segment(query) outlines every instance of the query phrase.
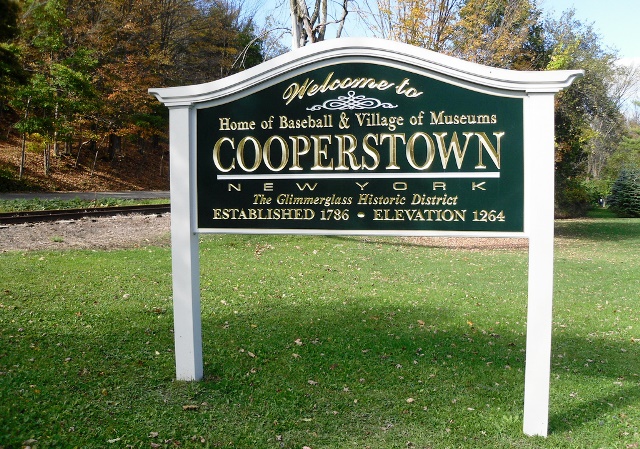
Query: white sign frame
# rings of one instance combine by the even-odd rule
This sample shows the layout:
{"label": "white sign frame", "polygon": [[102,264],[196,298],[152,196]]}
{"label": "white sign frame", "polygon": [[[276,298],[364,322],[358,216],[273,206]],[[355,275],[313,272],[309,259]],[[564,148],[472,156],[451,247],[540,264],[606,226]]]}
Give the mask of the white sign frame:
{"label": "white sign frame", "polygon": [[[488,237],[520,237],[529,239],[528,296],[523,430],[525,434],[547,436],[548,428],[552,324],[554,231],[554,96],[584,73],[576,70],[535,72],[513,71],[482,66],[400,43],[368,38],[346,38],[322,42],[299,49],[227,78],[200,85],[152,89],[148,91],[170,109],[170,160],[171,230],[176,376],[178,380],[200,380],[203,376],[202,340],[200,302],[199,231],[196,220],[195,157],[196,149],[196,113],[199,108],[232,101],[302,72],[336,62],[365,62],[395,67],[434,78],[469,89],[500,96],[523,98],[524,166],[524,233],[497,233],[424,231],[417,233],[375,233],[375,235],[410,235]],[[345,234],[349,232],[328,231],[321,234]]]}

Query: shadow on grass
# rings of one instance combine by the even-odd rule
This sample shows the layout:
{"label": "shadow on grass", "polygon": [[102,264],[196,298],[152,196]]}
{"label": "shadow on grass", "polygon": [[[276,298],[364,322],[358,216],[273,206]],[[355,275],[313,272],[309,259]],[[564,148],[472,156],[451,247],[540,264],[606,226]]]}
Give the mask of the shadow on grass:
{"label": "shadow on grass", "polygon": [[[171,309],[130,307],[109,315],[108,321],[89,314],[104,310],[88,303],[80,316],[69,314],[80,323],[81,334],[61,334],[56,329],[6,330],[13,338],[4,361],[5,399],[11,394],[19,394],[19,407],[3,417],[7,424],[19,422],[14,443],[29,438],[21,432],[61,433],[55,438],[81,445],[88,438],[116,438],[112,434],[100,433],[102,427],[117,429],[132,442],[148,439],[148,434],[159,429],[166,433],[178,423],[187,428],[208,429],[226,445],[231,440],[239,447],[264,447],[267,439],[285,438],[294,442],[283,447],[301,447],[304,441],[323,439],[325,447],[344,447],[344,434],[357,441],[379,441],[379,447],[423,433],[421,442],[443,440],[441,446],[469,447],[473,435],[501,436],[503,442],[484,440],[491,447],[509,447],[509,440],[521,438],[525,343],[523,325],[510,321],[525,313],[521,310],[511,316],[491,312],[497,309],[489,302],[477,307],[477,314],[463,314],[455,307],[433,307],[426,301],[403,307],[383,303],[369,293],[351,298],[344,304],[329,303],[311,308],[298,297],[249,311],[208,298],[203,301],[203,330],[205,381],[193,383],[172,382],[173,360],[170,326]],[[612,414],[621,415],[640,398],[635,374],[640,353],[636,344],[598,338],[589,340],[556,334],[554,350],[565,354],[560,361],[555,357],[551,376],[561,375],[561,381],[552,380],[551,433],[575,432],[590,422],[610,424]],[[18,369],[23,363],[10,355],[16,344],[34,345],[48,355]],[[186,415],[182,409],[187,404],[197,404],[197,411]],[[42,395],[36,395],[31,384],[42,390]],[[263,438],[261,444],[251,443],[256,438]],[[64,433],[73,426],[74,434]]]}
{"label": "shadow on grass", "polygon": [[556,220],[555,233],[556,237],[560,237],[598,242],[616,241],[634,239],[638,239],[640,235],[640,219],[632,219],[619,218],[615,219],[603,219],[593,220],[589,219],[567,220]]}
{"label": "shadow on grass", "polygon": [[636,385],[617,389],[615,393],[599,396],[590,400],[584,401],[573,401],[580,403],[571,407],[567,403],[563,404],[559,407],[563,411],[552,413],[550,417],[549,426],[551,433],[562,432],[571,432],[575,431],[579,428],[590,423],[594,423],[598,426],[611,426],[613,421],[624,422],[626,418],[626,412],[629,406],[637,407],[640,402],[640,388]]}
{"label": "shadow on grass", "polygon": [[[448,421],[462,423],[473,432],[485,429],[493,433],[517,434],[521,431],[524,381],[525,336],[521,325],[495,324],[485,327],[470,323],[469,316],[461,316],[453,309],[435,309],[425,305],[405,310],[394,307],[367,307],[323,308],[320,313],[311,313],[303,308],[284,304],[270,315],[244,315],[239,323],[237,316],[227,315],[214,319],[206,316],[204,323],[206,374],[213,381],[209,386],[226,397],[251,397],[257,402],[276,404],[276,408],[290,408],[303,417],[336,411],[355,420],[353,400],[362,400],[360,425],[372,431],[390,422],[397,426],[428,426],[438,429],[453,427]],[[586,367],[583,362],[596,354],[611,353],[611,343],[605,339],[584,340],[558,335],[554,341],[554,355],[560,347],[566,354],[563,363],[552,366],[550,425],[550,433],[576,431],[587,423],[605,420],[613,413],[622,413],[626,407],[640,399],[638,387],[620,387],[616,384],[622,376],[632,382],[635,362],[640,356],[637,346],[631,343],[622,344],[618,353],[607,355],[607,363]],[[478,321],[502,321],[505,317],[491,316],[490,308],[479,311]],[[570,385],[552,380],[555,375],[572,378]],[[580,399],[576,399],[565,388],[581,389]],[[370,304],[370,297],[354,299],[359,304]],[[594,387],[580,385],[582,378],[589,378]]]}

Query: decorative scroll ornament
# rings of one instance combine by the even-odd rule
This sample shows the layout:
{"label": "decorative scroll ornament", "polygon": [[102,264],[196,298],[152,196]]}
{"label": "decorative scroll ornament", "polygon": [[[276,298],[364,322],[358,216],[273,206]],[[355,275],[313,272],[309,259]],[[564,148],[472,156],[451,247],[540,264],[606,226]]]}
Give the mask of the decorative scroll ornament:
{"label": "decorative scroll ornament", "polygon": [[315,105],[306,109],[310,111],[317,111],[322,109],[333,110],[353,110],[374,109],[380,107],[389,109],[398,107],[390,103],[384,103],[375,98],[368,98],[363,95],[356,95],[355,91],[349,91],[347,96],[340,96],[336,99],[327,100],[320,105]]}

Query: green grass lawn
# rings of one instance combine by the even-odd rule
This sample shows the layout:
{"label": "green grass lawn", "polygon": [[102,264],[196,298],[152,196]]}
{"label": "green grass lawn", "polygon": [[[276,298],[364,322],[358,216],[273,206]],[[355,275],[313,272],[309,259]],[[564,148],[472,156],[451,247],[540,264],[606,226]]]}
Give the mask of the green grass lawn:
{"label": "green grass lawn", "polygon": [[549,438],[527,437],[522,434],[527,267],[527,250],[464,250],[415,246],[399,239],[285,236],[202,236],[201,273],[205,381],[174,382],[170,248],[151,247],[131,250],[0,253],[0,448],[44,447],[147,448],[152,447],[323,448],[634,448],[640,446],[640,220],[600,218],[557,223],[554,325]]}

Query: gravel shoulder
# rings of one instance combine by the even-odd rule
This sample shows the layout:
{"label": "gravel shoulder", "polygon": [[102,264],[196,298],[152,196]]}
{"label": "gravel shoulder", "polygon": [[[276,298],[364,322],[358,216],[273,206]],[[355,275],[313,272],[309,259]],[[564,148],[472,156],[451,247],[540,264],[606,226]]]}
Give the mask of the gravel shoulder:
{"label": "gravel shoulder", "polygon": [[141,247],[152,245],[168,245],[170,241],[170,213],[159,215],[148,215],[134,214],[123,216],[118,216],[95,218],[83,218],[76,220],[63,220],[52,222],[0,226],[0,252],[16,251],[68,249],[111,249]]}
{"label": "gravel shoulder", "polygon": [[[170,245],[170,213],[158,215],[146,215],[134,214],[123,216],[104,217],[29,224],[7,225],[0,226],[0,252],[67,249],[99,249],[103,250],[142,247],[154,245]],[[493,249],[527,249],[528,239],[506,238],[453,238],[431,237],[410,237],[400,239],[405,244],[444,248],[456,248],[470,250]]]}

